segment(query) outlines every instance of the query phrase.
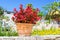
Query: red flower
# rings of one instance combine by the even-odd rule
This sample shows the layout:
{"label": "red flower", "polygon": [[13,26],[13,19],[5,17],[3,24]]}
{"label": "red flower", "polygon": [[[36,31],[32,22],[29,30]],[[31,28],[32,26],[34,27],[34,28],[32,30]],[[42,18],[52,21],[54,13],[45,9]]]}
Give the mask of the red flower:
{"label": "red flower", "polygon": [[37,20],[40,20],[40,17],[37,17]]}
{"label": "red flower", "polygon": [[16,11],[16,8],[14,8],[14,11]]}
{"label": "red flower", "polygon": [[12,16],[12,20],[14,21],[14,16]]}
{"label": "red flower", "polygon": [[24,8],[23,7],[22,3],[21,5],[20,3],[20,9]]}
{"label": "red flower", "polygon": [[37,7],[36,10],[38,13],[40,11]]}
{"label": "red flower", "polygon": [[[37,14],[38,13],[39,9],[37,8],[37,9],[33,10],[33,8],[31,6],[27,6],[25,9],[23,9],[23,5],[22,4],[20,4],[20,10],[19,11],[16,11],[16,8],[14,8],[14,11],[16,11],[14,14],[14,17],[11,18],[17,22],[21,22],[21,23],[32,23],[32,24],[36,24],[36,21],[41,20],[40,17]],[[15,17],[15,18],[14,18]]]}
{"label": "red flower", "polygon": [[17,21],[20,22],[20,19],[18,17]]}

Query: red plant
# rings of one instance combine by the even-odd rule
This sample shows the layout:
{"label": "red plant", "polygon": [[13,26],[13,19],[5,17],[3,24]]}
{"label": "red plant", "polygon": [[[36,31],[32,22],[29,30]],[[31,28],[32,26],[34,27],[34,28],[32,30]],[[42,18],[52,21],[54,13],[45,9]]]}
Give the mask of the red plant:
{"label": "red plant", "polygon": [[40,11],[39,10],[38,8],[34,10],[33,9],[31,6],[27,6],[24,10],[23,7],[23,5],[21,3],[20,8],[20,10],[18,12],[15,7],[14,9],[14,13],[15,12],[12,18],[13,21],[20,23],[30,23],[35,24],[36,22],[36,21],[40,20],[40,17],[36,14]]}

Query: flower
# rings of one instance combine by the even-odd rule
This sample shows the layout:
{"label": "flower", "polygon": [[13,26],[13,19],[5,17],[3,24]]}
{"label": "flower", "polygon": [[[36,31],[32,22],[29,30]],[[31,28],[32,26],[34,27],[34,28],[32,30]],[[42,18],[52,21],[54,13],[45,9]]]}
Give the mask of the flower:
{"label": "flower", "polygon": [[19,8],[22,9],[23,7],[23,5],[21,3]]}
{"label": "flower", "polygon": [[16,11],[16,8],[14,8],[14,11]]}
{"label": "flower", "polygon": [[36,24],[36,20],[37,21],[42,19],[36,14],[40,11],[37,9],[36,8],[33,12],[33,8],[30,6],[29,5],[24,9],[22,4],[20,5],[20,9],[21,10],[17,11],[16,8],[14,8],[14,11],[16,11],[13,16],[15,17],[12,17],[12,20],[15,20],[15,22],[25,23],[29,23]]}

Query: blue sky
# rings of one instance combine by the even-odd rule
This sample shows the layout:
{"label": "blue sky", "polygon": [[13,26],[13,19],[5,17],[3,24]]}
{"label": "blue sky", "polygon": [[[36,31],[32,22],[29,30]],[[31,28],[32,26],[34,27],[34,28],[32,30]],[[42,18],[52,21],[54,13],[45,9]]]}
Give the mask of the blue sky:
{"label": "blue sky", "polygon": [[19,5],[22,4],[23,4],[23,5],[25,9],[26,5],[31,3],[32,4],[34,8],[40,8],[38,9],[42,10],[42,6],[44,6],[49,3],[51,3],[55,1],[59,1],[57,0],[0,0],[0,6],[1,6],[5,9],[9,11],[13,11],[13,8],[17,8],[17,11],[19,9]]}

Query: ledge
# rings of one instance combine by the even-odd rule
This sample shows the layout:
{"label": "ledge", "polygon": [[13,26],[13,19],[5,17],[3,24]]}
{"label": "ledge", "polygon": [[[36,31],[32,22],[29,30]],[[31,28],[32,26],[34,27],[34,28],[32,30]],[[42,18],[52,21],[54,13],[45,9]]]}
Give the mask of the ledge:
{"label": "ledge", "polygon": [[14,36],[6,37],[7,36],[1,37],[0,35],[0,40],[42,40],[49,39],[54,40],[52,39],[60,40],[60,35],[47,35],[45,36],[25,36],[27,37],[20,36],[12,37]]}

